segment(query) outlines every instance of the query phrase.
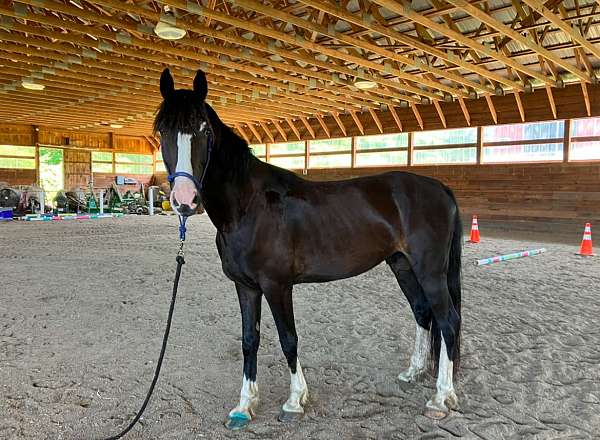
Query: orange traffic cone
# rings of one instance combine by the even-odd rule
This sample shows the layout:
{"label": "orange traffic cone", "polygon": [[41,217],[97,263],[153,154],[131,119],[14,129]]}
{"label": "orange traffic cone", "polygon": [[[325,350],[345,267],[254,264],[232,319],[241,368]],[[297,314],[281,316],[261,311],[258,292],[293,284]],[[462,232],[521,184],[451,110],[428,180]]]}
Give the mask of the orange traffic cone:
{"label": "orange traffic cone", "polygon": [[480,235],[478,227],[478,223],[477,216],[474,215],[472,219],[472,226],[471,231],[470,238],[469,242],[474,243],[479,243],[480,241]]}
{"label": "orange traffic cone", "polygon": [[580,247],[580,249],[577,255],[586,256],[594,256],[592,248],[591,223],[586,223],[585,226],[583,238]]}

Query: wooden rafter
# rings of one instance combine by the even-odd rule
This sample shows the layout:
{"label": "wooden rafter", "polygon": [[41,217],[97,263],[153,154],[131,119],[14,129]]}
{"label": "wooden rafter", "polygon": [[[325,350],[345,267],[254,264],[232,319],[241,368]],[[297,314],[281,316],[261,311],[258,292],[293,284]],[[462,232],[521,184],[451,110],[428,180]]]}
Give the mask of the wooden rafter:
{"label": "wooden rafter", "polygon": [[339,116],[339,114],[337,113],[332,112],[331,114],[334,119],[341,130],[344,136],[348,135],[347,134],[347,131]]}
{"label": "wooden rafter", "polygon": [[302,140],[300,133],[294,123],[292,119],[286,118],[286,121],[288,125],[296,136],[299,141]]}
{"label": "wooden rafter", "polygon": [[323,130],[326,134],[328,138],[331,138],[331,134],[329,129],[322,116],[323,115],[317,114],[315,116],[317,119]]}
{"label": "wooden rafter", "polygon": [[390,112],[400,132],[404,131],[403,130],[402,122],[401,121],[394,107],[389,107],[388,109]]}
{"label": "wooden rafter", "polygon": [[419,110],[416,105],[412,104],[411,103],[411,108],[421,130],[425,129],[424,128],[424,123],[421,115]]}
{"label": "wooden rafter", "polygon": [[355,111],[350,111],[350,114],[357,127],[362,135],[365,133],[363,125],[359,119]]}
{"label": "wooden rafter", "polygon": [[[481,120],[481,104],[471,106],[473,94],[487,101],[493,121],[506,120],[507,106],[491,94],[510,94],[516,120],[529,120],[537,113],[526,104],[529,83],[544,91],[550,103],[546,110],[554,117],[564,113],[558,88],[576,81],[582,115],[594,114],[595,69],[600,63],[600,11],[594,3],[565,4],[555,0],[515,0],[498,6],[487,0],[429,0],[434,7],[416,12],[403,0],[358,0],[358,10],[348,7],[347,0],[301,0],[292,3],[282,0],[189,1],[185,0],[123,2],[119,0],[89,0],[74,3],[61,0],[23,0],[0,5],[0,62],[2,66],[0,122],[29,123],[81,130],[109,130],[111,124],[123,124],[128,134],[150,135],[155,108],[161,100],[157,81],[164,67],[170,67],[179,87],[189,87],[199,66],[208,74],[209,86],[208,103],[248,141],[273,141],[318,137],[308,118],[317,118],[320,137],[341,131],[341,135],[385,133],[414,127],[411,110],[420,128],[424,129],[424,117],[428,127],[452,127],[456,122],[447,109],[463,113],[467,126]],[[167,3],[177,18],[177,24],[189,34],[178,42],[164,42],[152,32]],[[20,87],[24,77],[46,86],[43,92],[31,92]],[[366,91],[354,87],[357,78],[373,82],[378,86]],[[392,18],[383,17],[381,6],[398,14]],[[348,30],[339,31],[338,19],[350,24]],[[364,125],[366,110],[375,123]],[[298,119],[307,130],[299,130]],[[440,119],[428,117],[433,111]]]}
{"label": "wooden rafter", "polygon": [[368,110],[380,133],[383,133],[383,127],[381,122],[379,118],[375,112],[371,109],[368,109]]}

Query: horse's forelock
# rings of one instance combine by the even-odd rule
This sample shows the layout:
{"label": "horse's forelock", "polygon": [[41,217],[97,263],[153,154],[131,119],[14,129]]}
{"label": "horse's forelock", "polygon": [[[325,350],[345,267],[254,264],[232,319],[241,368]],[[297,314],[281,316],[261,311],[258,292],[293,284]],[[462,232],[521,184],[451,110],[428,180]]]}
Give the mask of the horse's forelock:
{"label": "horse's forelock", "polygon": [[196,94],[192,91],[186,90],[177,90],[173,95],[164,100],[159,107],[154,122],[154,131],[159,132],[163,135],[178,132],[190,134],[195,134],[199,133],[203,122],[205,122],[207,116],[204,110],[204,102],[198,99]]}

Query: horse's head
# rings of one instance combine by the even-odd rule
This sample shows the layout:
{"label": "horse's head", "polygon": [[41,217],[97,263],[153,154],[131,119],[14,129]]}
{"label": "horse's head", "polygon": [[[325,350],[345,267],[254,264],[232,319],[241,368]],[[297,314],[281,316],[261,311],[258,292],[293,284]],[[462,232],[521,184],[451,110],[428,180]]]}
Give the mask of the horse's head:
{"label": "horse's head", "polygon": [[198,71],[193,83],[193,90],[175,90],[174,82],[169,70],[165,69],[161,75],[160,84],[160,89],[163,100],[157,113],[154,123],[154,130],[160,133],[162,155],[172,187],[171,196],[171,204],[176,213],[182,216],[189,216],[194,214],[200,206],[200,192],[210,155],[211,142],[214,137],[205,102],[207,94],[207,82],[204,72]]}

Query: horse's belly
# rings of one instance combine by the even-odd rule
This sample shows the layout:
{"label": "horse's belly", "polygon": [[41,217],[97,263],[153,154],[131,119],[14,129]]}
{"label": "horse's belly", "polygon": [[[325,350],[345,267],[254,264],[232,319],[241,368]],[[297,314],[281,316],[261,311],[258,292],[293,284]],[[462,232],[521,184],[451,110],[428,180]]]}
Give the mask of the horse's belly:
{"label": "horse's belly", "polygon": [[299,283],[318,282],[325,282],[352,277],[360,274],[366,272],[380,263],[394,252],[388,249],[354,249],[350,246],[344,251],[333,254],[319,252],[315,252],[310,259],[305,260],[299,270],[295,281]]}

